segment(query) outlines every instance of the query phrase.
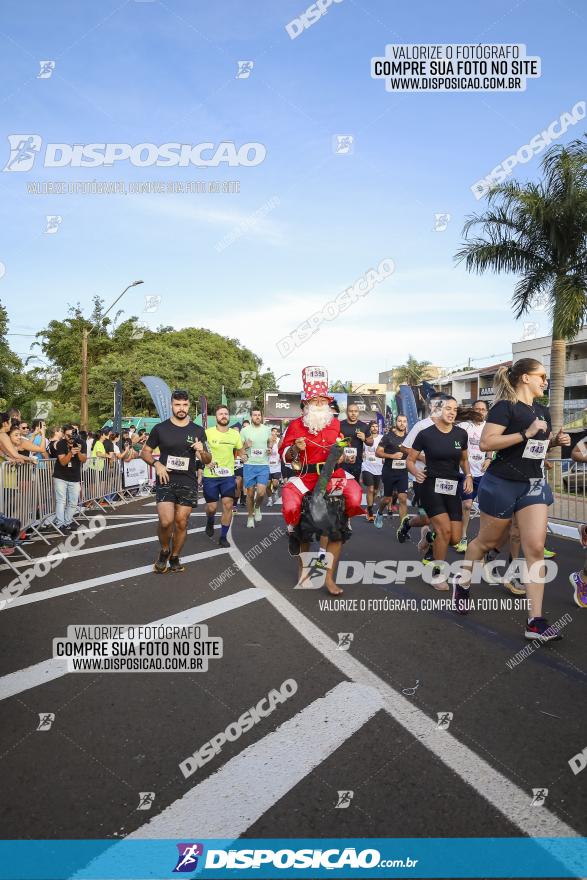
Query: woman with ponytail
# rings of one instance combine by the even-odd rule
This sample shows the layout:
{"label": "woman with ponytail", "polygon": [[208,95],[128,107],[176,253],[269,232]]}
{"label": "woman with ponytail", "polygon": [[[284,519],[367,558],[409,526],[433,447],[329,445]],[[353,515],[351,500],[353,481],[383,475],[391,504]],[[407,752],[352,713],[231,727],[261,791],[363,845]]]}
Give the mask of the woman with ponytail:
{"label": "woman with ponytail", "polygon": [[[561,638],[542,615],[544,547],[548,520],[548,508],[553,502],[552,492],[544,476],[544,460],[549,447],[569,444],[571,438],[560,429],[555,437],[552,433],[550,414],[546,407],[536,402],[545,392],[548,382],[544,367],[539,360],[524,358],[509,367],[500,367],[494,379],[495,401],[490,410],[480,440],[480,450],[496,453],[479,486],[480,528],[477,538],[469,544],[465,557],[468,562],[480,561],[488,551],[503,544],[508,534],[515,513],[530,581],[526,584],[526,594],[530,604],[525,636],[529,640],[539,639],[543,641]],[[453,598],[456,610],[467,613],[470,570],[453,579]]]}

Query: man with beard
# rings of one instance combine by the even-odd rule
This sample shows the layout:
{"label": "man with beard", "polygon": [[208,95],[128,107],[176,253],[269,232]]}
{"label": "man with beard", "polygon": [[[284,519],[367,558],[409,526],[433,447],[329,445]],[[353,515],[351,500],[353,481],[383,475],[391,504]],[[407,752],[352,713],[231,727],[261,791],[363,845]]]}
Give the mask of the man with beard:
{"label": "man with beard", "polygon": [[216,426],[206,430],[206,440],[212,456],[203,471],[203,490],[206,503],[206,522],[205,533],[209,538],[214,538],[214,521],[219,499],[222,511],[219,546],[223,548],[230,547],[227,535],[231,525],[236,488],[235,469],[235,453],[240,451],[239,455],[244,463],[247,459],[240,433],[234,428],[229,427],[229,411],[227,405],[219,404],[215,410]]}
{"label": "man with beard", "polygon": [[[158,535],[161,549],[153,569],[161,574],[167,571],[180,572],[186,570],[179,558],[186,536],[188,520],[193,508],[197,505],[196,456],[204,463],[210,463],[211,455],[204,450],[205,431],[189,418],[189,397],[187,391],[175,390],[171,398],[172,414],[170,418],[154,426],[140,455],[149,465],[154,466],[156,473],[156,499],[159,522]],[[155,460],[152,452],[159,447],[159,459]]]}
{"label": "man with beard", "polygon": [[347,418],[340,422],[341,435],[349,442],[349,452],[345,457],[343,464],[344,470],[358,481],[360,480],[365,445],[373,447],[374,437],[370,432],[369,427],[366,423],[359,420],[359,408],[356,403],[352,403],[347,406]]}
{"label": "man with beard", "polygon": [[[285,485],[282,494],[282,507],[284,518],[288,526],[290,553],[297,555],[308,551],[311,528],[300,522],[304,494],[312,491],[318,481],[321,467],[326,460],[332,446],[340,437],[340,425],[331,408],[332,397],[328,393],[328,375],[323,367],[306,367],[302,374],[304,393],[304,408],[302,416],[292,421],[287,428],[279,449],[283,461],[287,464],[293,463],[299,470]],[[344,501],[343,519],[363,514],[361,503],[362,492],[359,482],[340,468],[336,468],[327,484],[326,492],[340,492]],[[349,536],[345,523],[333,521],[328,536],[327,552],[331,554],[332,562],[326,573],[325,585],[329,593],[337,595],[343,592],[335,583],[334,574],[341,550],[343,540]],[[299,565],[299,583],[302,578],[303,566],[300,556]],[[342,449],[339,463],[344,457]]]}

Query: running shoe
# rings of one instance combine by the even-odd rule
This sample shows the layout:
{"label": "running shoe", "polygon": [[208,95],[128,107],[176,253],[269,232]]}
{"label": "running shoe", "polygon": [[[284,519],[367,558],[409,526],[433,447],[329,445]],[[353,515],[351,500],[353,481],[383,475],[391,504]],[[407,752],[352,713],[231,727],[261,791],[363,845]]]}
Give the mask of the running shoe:
{"label": "running shoe", "polygon": [[552,551],[546,548],[544,550],[544,559],[549,559],[553,558],[557,555],[555,551]]}
{"label": "running shoe", "polygon": [[488,585],[493,586],[498,586],[503,583],[496,571],[492,569],[491,563],[497,558],[497,554],[493,551],[490,551],[486,554],[483,566],[483,578]]}
{"label": "running shoe", "polygon": [[255,517],[251,515],[249,515],[247,519],[247,523],[246,527],[249,528],[254,528],[255,526]]}
{"label": "running shoe", "polygon": [[468,545],[468,541],[467,538],[464,538],[459,541],[454,547],[455,551],[459,553],[465,553],[467,549]]}
{"label": "running shoe", "polygon": [[524,585],[519,578],[514,576],[509,580],[504,580],[503,585],[506,589],[509,592],[513,595],[526,595],[526,589]]}
{"label": "running shoe", "polygon": [[383,526],[384,519],[383,515],[381,511],[378,511],[378,512],[374,519],[374,524],[375,528],[381,529]]}
{"label": "running shoe", "polygon": [[581,573],[577,571],[570,574],[569,576],[569,580],[574,589],[574,602],[580,607],[587,608],[587,583],[582,580]]}
{"label": "running shoe", "polygon": [[469,611],[469,604],[470,600],[469,593],[469,588],[466,589],[461,586],[459,575],[452,576],[452,604],[453,610],[462,615],[466,615]]}
{"label": "running shoe", "polygon": [[254,507],[254,521],[257,522],[261,522],[262,518],[262,514],[261,509],[260,507],[256,507],[255,509]]}
{"label": "running shoe", "polygon": [[404,543],[408,539],[411,526],[410,525],[410,518],[407,514],[402,520],[396,534],[397,539],[399,543]]}
{"label": "running shoe", "polygon": [[267,503],[267,507],[269,507],[273,506],[273,498],[270,496],[267,500],[266,505]]}
{"label": "running shoe", "polygon": [[300,542],[298,538],[293,531],[288,534],[288,549],[290,556],[298,556],[300,552]]}
{"label": "running shoe", "polygon": [[[436,582],[432,582],[431,585],[436,591],[448,591],[450,588],[446,580]],[[433,578],[439,577],[442,573],[442,567],[439,565],[435,565],[432,570],[432,574]]]}
{"label": "running shoe", "polygon": [[424,555],[421,561],[425,564],[430,564],[434,562],[433,550],[432,546],[429,546]]}
{"label": "running shoe", "polygon": [[169,565],[168,570],[174,572],[181,572],[185,571],[185,567],[180,561],[179,556],[169,556]]}
{"label": "running shoe", "polygon": [[220,537],[219,542],[218,542],[220,547],[224,548],[228,548],[231,546],[229,542],[226,537]]}
{"label": "running shoe", "polygon": [[212,538],[214,535],[214,525],[209,523],[207,523],[205,529],[205,533],[208,537]]}
{"label": "running shoe", "polygon": [[367,522],[373,523],[375,521],[375,517],[371,514],[367,514],[366,516]]}
{"label": "running shoe", "polygon": [[549,626],[547,619],[543,617],[535,617],[527,621],[525,634],[525,638],[529,640],[547,641],[554,640],[560,640],[562,637],[553,626]]}
{"label": "running shoe", "polygon": [[1,546],[0,549],[0,553],[4,556],[9,556],[14,554],[15,552],[15,547],[11,546]]}
{"label": "running shoe", "polygon": [[167,570],[167,566],[170,554],[170,550],[161,550],[157,559],[154,564],[154,570],[158,573],[163,573]]}
{"label": "running shoe", "polygon": [[392,505],[391,508],[391,514],[397,514],[398,512],[398,506],[396,505]]}
{"label": "running shoe", "polygon": [[427,552],[429,545],[427,539],[427,535],[424,535],[417,544],[417,548],[419,552],[423,554]]}
{"label": "running shoe", "polygon": [[328,570],[328,566],[325,558],[321,557],[318,557],[315,561],[314,566],[315,568],[321,570],[326,571]]}

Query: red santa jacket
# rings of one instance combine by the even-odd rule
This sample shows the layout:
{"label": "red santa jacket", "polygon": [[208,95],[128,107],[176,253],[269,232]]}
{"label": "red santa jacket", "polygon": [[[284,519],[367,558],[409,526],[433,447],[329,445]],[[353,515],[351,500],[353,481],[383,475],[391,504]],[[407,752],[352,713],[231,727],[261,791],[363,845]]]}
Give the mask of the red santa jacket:
{"label": "red santa jacket", "polygon": [[326,427],[316,434],[311,433],[303,422],[301,416],[290,423],[282,440],[278,451],[282,457],[287,449],[294,444],[295,440],[299,438],[304,438],[306,442],[306,450],[301,455],[303,463],[314,464],[325,462],[331,447],[339,437],[341,432],[339,420],[334,417]]}

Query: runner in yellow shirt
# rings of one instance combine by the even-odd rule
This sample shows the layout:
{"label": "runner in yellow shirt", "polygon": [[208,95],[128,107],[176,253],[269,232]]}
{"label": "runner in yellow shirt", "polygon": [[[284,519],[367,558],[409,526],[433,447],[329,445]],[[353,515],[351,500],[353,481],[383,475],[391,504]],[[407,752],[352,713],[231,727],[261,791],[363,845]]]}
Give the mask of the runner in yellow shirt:
{"label": "runner in yellow shirt", "polygon": [[227,537],[232,517],[236,486],[234,454],[235,450],[242,450],[241,459],[246,460],[240,435],[236,429],[229,427],[229,409],[224,405],[219,405],[216,409],[216,427],[206,429],[206,440],[213,460],[204,468],[202,481],[207,513],[206,533],[211,539],[214,534],[214,520],[219,497],[222,503],[220,547],[230,547]]}

